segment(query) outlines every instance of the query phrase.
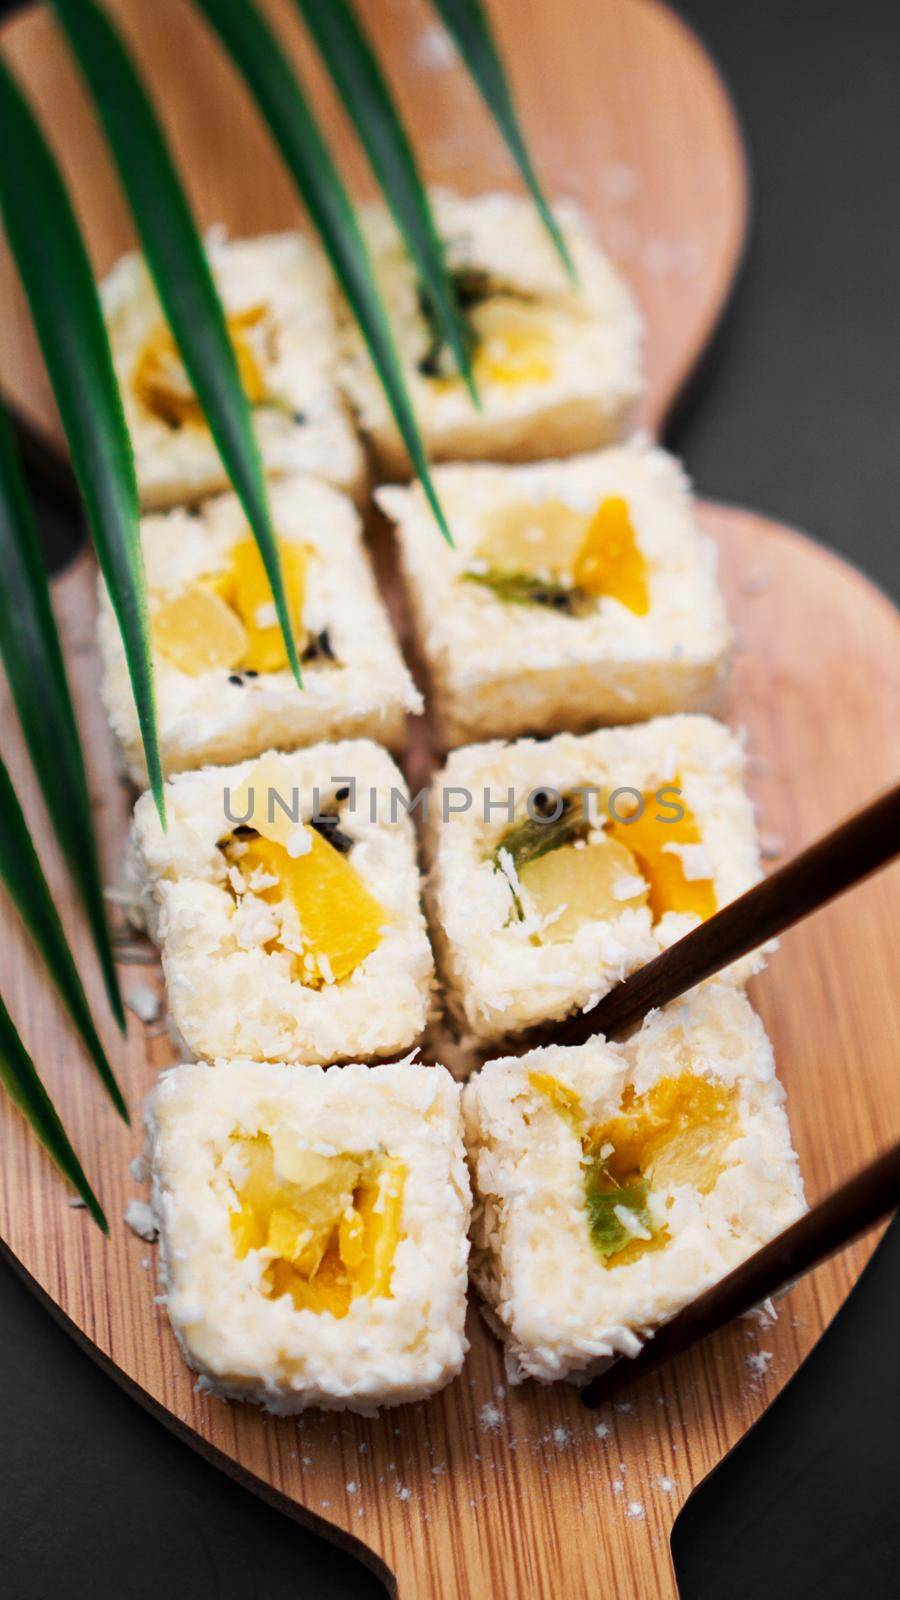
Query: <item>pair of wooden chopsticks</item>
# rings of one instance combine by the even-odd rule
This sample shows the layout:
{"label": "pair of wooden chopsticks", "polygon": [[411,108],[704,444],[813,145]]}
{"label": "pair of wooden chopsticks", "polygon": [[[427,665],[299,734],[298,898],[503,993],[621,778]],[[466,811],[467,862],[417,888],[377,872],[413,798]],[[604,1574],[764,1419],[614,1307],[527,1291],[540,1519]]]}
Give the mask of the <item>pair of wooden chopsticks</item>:
{"label": "pair of wooden chopsticks", "polygon": [[[639,1022],[651,1009],[662,1006],[786,929],[890,862],[900,851],[900,784],[857,813],[716,914],[611,991],[596,1007],[551,1030],[553,1043],[578,1044],[599,1033],[614,1038]],[[900,1142],[889,1149],[667,1322],[634,1358],[621,1358],[583,1390],[583,1404],[591,1407],[769,1297],[851,1241],[900,1205]]]}

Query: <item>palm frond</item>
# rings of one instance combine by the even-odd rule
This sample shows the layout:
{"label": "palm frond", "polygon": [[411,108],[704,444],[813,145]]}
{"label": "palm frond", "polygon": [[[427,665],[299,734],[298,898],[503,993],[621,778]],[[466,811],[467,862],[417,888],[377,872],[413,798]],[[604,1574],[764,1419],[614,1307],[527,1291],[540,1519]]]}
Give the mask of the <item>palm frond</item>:
{"label": "palm frond", "polygon": [[0,878],[18,910],[70,1015],[82,1038],[99,1075],[117,1110],[127,1123],[129,1118],[124,1099],[95,1028],[85,993],[7,768],[0,757]]}
{"label": "palm frond", "polygon": [[111,1008],[123,1032],[125,1019],[105,913],[101,878],[92,826],[91,807],[83,758],[50,598],[49,588],[23,479],[6,414],[0,406],[0,650],[20,724],[56,837],[87,916]]}
{"label": "palm frond", "polygon": [[531,194],[543,222],[570,277],[574,280],[576,276],[574,265],[564,238],[542,189],[526,145],[504,68],[482,0],[433,0],[434,5],[456,45],[500,131]]}
{"label": "palm frond", "polygon": [[477,396],[470,359],[471,341],[416,159],[384,74],[350,0],[331,0],[324,6],[317,0],[296,0],[388,203],[417,270],[424,293],[428,296],[439,329],[476,404]]}
{"label": "palm frond", "polygon": [[28,104],[7,66],[0,59],[0,118],[4,131],[4,153],[0,168],[0,204],[8,240],[24,287],[65,432],[98,557],[120,628],[137,708],[150,781],[160,816],[165,826],[162,774],[158,749],[143,565],[139,537],[138,497],[130,442],[91,266],[60,172]]}
{"label": "palm frond", "polygon": [[451,544],[452,538],[430,476],[427,461],[394,343],[377,291],[368,253],[350,200],[304,92],[277,39],[252,0],[195,0],[248,84],[276,142],[323,243],[344,294],[362,332],[415,471],[421,482],[442,533]]}
{"label": "palm frond", "polygon": [[226,320],[202,242],[161,126],[139,75],[116,29],[94,0],[53,0],[54,8],[89,87],[107,137],[160,300],[227,473],[237,493],[260,550],[273,595],[292,671],[299,684],[300,670],[259,451]]}
{"label": "palm frond", "polygon": [[19,1035],[1,996],[0,998],[0,1082],[24,1116],[58,1168],[71,1183],[104,1233],[110,1233],[106,1217],[90,1185],[50,1098]]}

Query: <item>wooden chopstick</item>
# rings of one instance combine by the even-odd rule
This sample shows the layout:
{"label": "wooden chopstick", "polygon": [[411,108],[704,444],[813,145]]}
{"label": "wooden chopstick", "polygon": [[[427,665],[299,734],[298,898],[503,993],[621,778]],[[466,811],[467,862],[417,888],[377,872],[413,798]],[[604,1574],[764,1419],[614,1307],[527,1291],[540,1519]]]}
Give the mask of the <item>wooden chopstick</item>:
{"label": "wooden chopstick", "polygon": [[641,1020],[651,1010],[670,1001],[786,929],[888,863],[900,850],[900,788],[898,784],[697,927],[608,993],[596,1006],[563,1022],[545,1025],[528,1034],[527,1043],[579,1044],[599,1033],[613,1039]]}
{"label": "wooden chopstick", "polygon": [[696,1299],[656,1332],[635,1358],[621,1357],[584,1389],[581,1397],[586,1407],[595,1408],[626,1385],[648,1373],[741,1314],[758,1305],[867,1230],[900,1205],[900,1146],[898,1142]]}

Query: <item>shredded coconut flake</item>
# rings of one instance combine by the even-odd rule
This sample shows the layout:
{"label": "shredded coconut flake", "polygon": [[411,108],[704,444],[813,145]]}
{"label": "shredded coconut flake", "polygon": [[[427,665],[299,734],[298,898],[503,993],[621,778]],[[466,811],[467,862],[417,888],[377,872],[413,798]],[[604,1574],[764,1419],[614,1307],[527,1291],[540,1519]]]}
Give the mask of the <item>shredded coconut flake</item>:
{"label": "shredded coconut flake", "polygon": [[158,1231],[154,1214],[151,1208],[146,1202],[138,1200],[131,1200],[124,1211],[124,1221],[138,1236],[152,1243],[156,1239]]}

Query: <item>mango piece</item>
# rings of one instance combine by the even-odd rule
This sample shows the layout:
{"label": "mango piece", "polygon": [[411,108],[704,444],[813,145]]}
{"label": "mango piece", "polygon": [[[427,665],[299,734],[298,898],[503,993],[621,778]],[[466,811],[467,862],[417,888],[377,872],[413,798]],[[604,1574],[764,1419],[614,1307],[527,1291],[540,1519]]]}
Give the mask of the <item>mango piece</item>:
{"label": "mango piece", "polygon": [[222,598],[205,585],[194,585],[160,607],[151,618],[151,633],[154,646],[162,656],[187,675],[196,676],[215,670],[230,670],[243,664],[248,650],[248,636],[243,624]]}
{"label": "mango piece", "polygon": [[477,557],[487,562],[491,569],[509,574],[545,572],[554,577],[569,577],[588,528],[588,518],[555,497],[537,502],[516,501],[498,508],[486,519],[484,537],[476,552]]}
{"label": "mango piece", "polygon": [[580,1128],[583,1116],[582,1102],[578,1094],[551,1074],[537,1070],[531,1070],[528,1075],[528,1081],[531,1088],[544,1097],[553,1109],[576,1129]]}
{"label": "mango piece", "polygon": [[603,500],[588,527],[574,563],[573,576],[575,585],[589,595],[613,597],[637,615],[645,615],[649,610],[649,593],[646,561],[638,545],[627,502],[619,496],[610,496]]}
{"label": "mango piece", "polygon": [[[264,1134],[238,1140],[248,1170],[237,1194],[240,1206],[230,1215],[234,1253],[241,1259],[253,1248],[273,1252],[263,1278],[271,1295],[289,1294],[297,1307],[344,1317],[357,1295],[390,1295],[394,1255],[400,1239],[406,1167],[400,1160],[379,1154],[323,1156],[278,1133],[271,1139]],[[300,1179],[286,1178],[285,1165]]]}
{"label": "mango piece", "polygon": [[[621,821],[611,816],[609,834],[631,851],[638,864],[638,869],[649,884],[649,905],[655,921],[668,911],[692,913],[705,920],[718,909],[714,881],[710,878],[688,879],[680,855],[667,850],[665,846],[702,843],[701,835],[693,814],[682,798],[678,802],[684,813],[679,820],[670,820],[668,806],[662,806],[652,791],[643,794],[643,809],[636,806],[634,816]],[[677,778],[673,787],[681,788]],[[617,805],[617,810],[622,814],[623,806]]]}
{"label": "mango piece", "polygon": [[600,1153],[608,1144],[614,1148],[604,1159],[607,1172],[618,1184],[628,1184],[643,1176],[659,1187],[688,1182],[702,1193],[710,1192],[721,1170],[723,1151],[738,1133],[735,1090],[687,1071],[675,1076],[664,1077],[639,1097],[630,1085],[625,1091],[620,1112],[606,1123],[590,1130],[586,1144],[592,1153]]}
{"label": "mango piece", "polygon": [[527,863],[519,869],[519,880],[535,912],[543,918],[561,912],[539,935],[541,943],[559,943],[572,939],[583,922],[615,918],[626,909],[646,905],[649,898],[646,884],[635,888],[624,898],[617,898],[612,891],[622,882],[641,878],[640,868],[630,850],[616,840],[604,838],[595,842],[568,843]]}
{"label": "mango piece", "polygon": [[297,911],[304,942],[304,954],[310,959],[298,958],[298,978],[309,987],[321,987],[324,982],[339,982],[350,976],[378,944],[387,915],[346,857],[333,848],[314,828],[302,828],[309,845],[304,853],[292,857],[283,845],[261,837],[248,841],[246,851],[238,858],[241,871],[247,878],[257,869],[276,877],[279,882],[261,891],[261,897],[273,904],[288,897]]}
{"label": "mango piece", "polygon": [[[186,424],[206,426],[204,416],[170,330],[166,325],[160,325],[147,339],[138,357],[132,380],[134,393],[144,407],[173,429]],[[266,305],[255,305],[227,318],[227,326],[235,353],[241,382],[250,405],[259,405],[265,399],[265,385],[247,333],[266,316]]]}
{"label": "mango piece", "polygon": [[491,383],[509,387],[547,382],[553,377],[552,343],[546,324],[546,315],[541,308],[497,295],[472,309],[470,319],[478,343],[472,366],[476,385]]}
{"label": "mango piece", "polygon": [[[231,582],[226,578],[227,591],[226,596],[243,623],[247,638],[244,668],[266,673],[284,670],[288,667],[287,651],[276,613],[272,589],[256,541],[251,537],[237,544],[231,552]],[[307,558],[306,548],[293,541],[278,540],[278,548],[289,613],[299,653],[307,641],[302,626]]]}

